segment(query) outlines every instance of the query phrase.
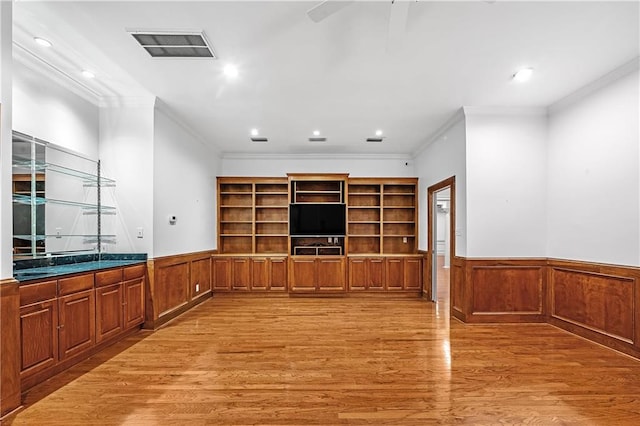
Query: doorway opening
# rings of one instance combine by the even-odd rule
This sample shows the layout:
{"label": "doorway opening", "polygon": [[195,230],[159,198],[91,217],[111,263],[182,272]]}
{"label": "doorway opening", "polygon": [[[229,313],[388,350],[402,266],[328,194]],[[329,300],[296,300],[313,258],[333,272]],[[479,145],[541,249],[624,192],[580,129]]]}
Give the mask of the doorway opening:
{"label": "doorway opening", "polygon": [[431,300],[436,303],[438,313],[450,316],[451,282],[450,268],[453,256],[455,256],[455,177],[451,177],[428,188],[428,251],[430,256],[431,286]]}

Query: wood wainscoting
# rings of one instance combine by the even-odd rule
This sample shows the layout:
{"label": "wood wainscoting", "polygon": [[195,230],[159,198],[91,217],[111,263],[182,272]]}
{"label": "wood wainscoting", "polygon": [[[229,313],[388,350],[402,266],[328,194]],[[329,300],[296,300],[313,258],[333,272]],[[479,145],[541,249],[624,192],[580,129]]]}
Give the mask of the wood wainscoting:
{"label": "wood wainscoting", "polygon": [[548,289],[547,300],[549,316],[549,323],[573,333],[628,354],[640,358],[640,269],[636,268],[572,261],[548,259]]}
{"label": "wood wainscoting", "polygon": [[481,322],[545,322],[546,259],[465,259],[456,257],[453,262],[451,299],[452,315],[468,323]]}
{"label": "wood wainscoting", "polygon": [[146,310],[144,328],[154,329],[182,313],[211,296],[211,257],[215,251],[205,251],[201,252],[182,254],[150,259],[147,263],[148,274]]}
{"label": "wood wainscoting", "polygon": [[17,281],[13,279],[0,280],[0,418],[19,407],[21,402],[20,363],[20,304],[19,285]]}
{"label": "wood wainscoting", "polygon": [[455,257],[452,261],[451,278],[451,316],[467,323],[492,323],[503,322],[520,323],[547,322],[565,330],[640,359],[640,268],[553,259],[483,259]]}

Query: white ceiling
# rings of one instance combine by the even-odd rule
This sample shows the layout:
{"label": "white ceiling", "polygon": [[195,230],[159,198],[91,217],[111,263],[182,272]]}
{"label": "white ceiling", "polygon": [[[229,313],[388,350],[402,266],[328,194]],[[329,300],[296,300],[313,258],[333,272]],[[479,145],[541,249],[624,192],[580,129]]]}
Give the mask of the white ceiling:
{"label": "white ceiling", "polygon": [[[389,18],[398,12],[398,5],[387,1],[355,2],[316,24],[305,14],[317,1],[258,2],[230,1],[169,2],[165,1],[120,2],[96,1],[19,1],[14,4],[14,50],[16,58],[37,57],[90,89],[97,97],[154,95],[196,134],[222,152],[275,153],[377,153],[404,154],[416,152],[461,106],[547,106],[639,56],[639,1],[613,2],[536,2],[488,1],[454,2],[411,1],[405,26],[398,36],[389,37]],[[138,45],[126,29],[203,30],[219,59],[215,60],[153,59]],[[510,76],[522,66],[534,67],[535,74],[529,83],[515,83]],[[223,76],[222,69],[226,63],[238,64],[240,75],[233,81]],[[269,143],[251,143],[249,133],[253,127],[269,139]],[[363,142],[378,129],[384,130],[385,141],[375,144]],[[329,140],[324,143],[311,143],[307,139],[316,128]],[[96,79],[84,82],[78,74],[80,67],[94,70]],[[53,47],[47,50],[33,43],[34,35],[53,41]]]}

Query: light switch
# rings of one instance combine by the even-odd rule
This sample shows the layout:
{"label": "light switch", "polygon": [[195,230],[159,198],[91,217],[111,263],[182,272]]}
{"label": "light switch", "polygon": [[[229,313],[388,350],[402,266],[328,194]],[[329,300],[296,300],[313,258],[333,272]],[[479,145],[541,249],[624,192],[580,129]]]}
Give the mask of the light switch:
{"label": "light switch", "polygon": [[143,238],[143,229],[142,227],[138,227],[137,230],[137,238]]}

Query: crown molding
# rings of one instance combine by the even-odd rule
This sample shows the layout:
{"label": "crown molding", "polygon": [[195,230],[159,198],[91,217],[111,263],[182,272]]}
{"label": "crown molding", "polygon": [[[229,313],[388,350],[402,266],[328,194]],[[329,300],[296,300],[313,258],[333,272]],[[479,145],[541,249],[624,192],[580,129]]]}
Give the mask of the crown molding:
{"label": "crown molding", "polygon": [[465,117],[478,116],[547,116],[547,107],[525,107],[493,106],[464,106],[463,109]]}
{"label": "crown molding", "polygon": [[49,62],[43,59],[24,46],[13,40],[13,59],[24,66],[46,78],[56,83],[94,105],[99,106],[101,95],[80,81]]}
{"label": "crown molding", "polygon": [[639,56],[597,79],[573,92],[550,105],[547,108],[549,114],[553,114],[581,100],[602,88],[607,86],[617,80],[639,70],[640,68],[640,56]]}
{"label": "crown molding", "polygon": [[325,160],[334,160],[338,159],[355,160],[395,160],[405,160],[412,159],[411,155],[407,154],[380,154],[376,153],[366,154],[357,154],[337,153],[333,154],[319,153],[252,153],[230,152],[223,152],[221,158],[224,159],[257,159],[274,160],[278,159],[289,160],[300,160],[304,159]]}
{"label": "crown molding", "polygon": [[417,150],[412,153],[411,158],[414,159],[427,149],[428,147],[438,139],[451,128],[465,118],[463,108],[459,108],[455,113],[440,126],[437,130],[427,137],[426,142],[420,146]]}
{"label": "crown molding", "polygon": [[134,107],[147,108],[153,108],[156,104],[156,97],[152,95],[146,96],[125,96],[101,97],[99,101],[99,107],[104,108]]}

